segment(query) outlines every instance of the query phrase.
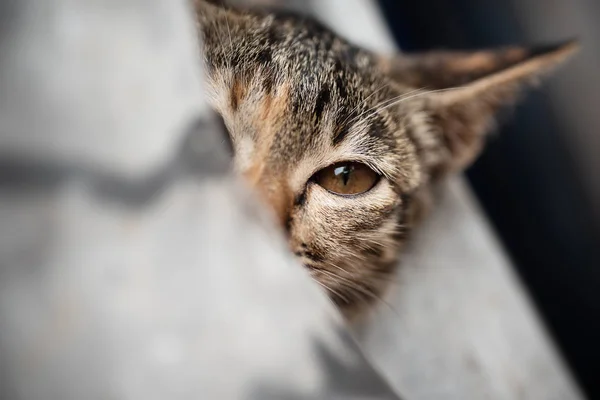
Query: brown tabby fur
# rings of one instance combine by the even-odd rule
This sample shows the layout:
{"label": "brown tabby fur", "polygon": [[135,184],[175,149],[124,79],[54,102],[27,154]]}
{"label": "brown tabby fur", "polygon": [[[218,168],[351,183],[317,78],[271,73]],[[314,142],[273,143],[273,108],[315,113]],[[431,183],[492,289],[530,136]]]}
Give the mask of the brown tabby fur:
{"label": "brown tabby fur", "polygon": [[[290,248],[348,318],[352,318],[381,296],[396,266],[399,252],[429,201],[432,184],[450,172],[460,171],[471,163],[483,146],[485,134],[492,128],[495,113],[501,107],[515,102],[519,89],[567,58],[577,46],[572,43],[540,49],[510,48],[469,53],[441,52],[385,58],[354,46],[313,20],[304,17],[228,9],[197,1],[195,5],[203,41],[213,106],[221,114],[230,133],[235,151],[235,167],[259,192],[274,212],[281,226],[288,235]],[[310,179],[317,171],[340,161],[355,161],[365,163],[382,176],[377,185],[363,194],[343,197],[329,192]]]}

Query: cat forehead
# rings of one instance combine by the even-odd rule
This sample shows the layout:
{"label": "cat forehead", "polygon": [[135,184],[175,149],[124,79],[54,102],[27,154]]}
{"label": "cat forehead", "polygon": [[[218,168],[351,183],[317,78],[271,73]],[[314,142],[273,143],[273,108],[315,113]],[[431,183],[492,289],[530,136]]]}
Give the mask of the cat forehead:
{"label": "cat forehead", "polygon": [[[340,71],[333,75],[309,73],[303,75],[283,74],[274,78],[271,71],[258,69],[249,74],[217,74],[213,82],[217,108],[223,116],[235,143],[245,143],[244,149],[259,147],[261,157],[274,163],[293,164],[308,156],[323,158],[318,154],[334,152],[347,159],[357,159],[368,156],[376,157],[396,150],[398,144],[397,137],[402,134],[400,125],[393,112],[378,112],[390,98],[395,97],[383,81],[377,84]],[[247,150],[243,150],[242,154],[252,154]]]}
{"label": "cat forehead", "polygon": [[[381,102],[388,98],[385,90],[371,91],[362,88],[356,91],[349,87],[340,86],[336,83],[323,82],[313,90],[308,90],[302,81],[286,80],[265,91],[261,82],[262,77],[257,75],[253,81],[245,86],[234,83],[221,102],[224,106],[224,116],[236,149],[236,164],[239,170],[257,169],[256,165],[263,165],[259,168],[266,174],[287,174],[292,188],[301,185],[319,169],[340,161],[357,161],[366,163],[383,175],[395,181],[400,173],[413,168],[417,163],[412,145],[408,139],[404,127],[395,117],[393,112],[375,112]],[[345,91],[344,95],[340,95],[340,90]]]}
{"label": "cat forehead", "polygon": [[225,12],[220,18],[213,17],[203,24],[207,60],[209,68],[229,68],[239,73],[247,73],[262,67],[275,74],[291,74],[297,80],[303,78],[303,87],[309,88],[318,82],[316,78],[333,79],[339,73],[353,73],[359,76],[375,66],[375,60],[368,52],[348,42],[315,19],[300,15],[276,13],[245,12],[237,10]]}
{"label": "cat forehead", "polygon": [[227,26],[226,36],[208,40],[209,69],[216,99],[216,107],[224,117],[236,145],[236,162],[240,170],[249,169],[258,162],[268,165],[267,170],[297,170],[301,182],[311,170],[334,162],[349,160],[366,162],[386,176],[396,175],[403,159],[408,161],[409,144],[397,137],[402,136],[401,127],[391,113],[374,114],[375,109],[399,94],[378,67],[376,59],[369,53],[347,42],[314,20],[295,16],[266,15],[255,17],[251,23]]}

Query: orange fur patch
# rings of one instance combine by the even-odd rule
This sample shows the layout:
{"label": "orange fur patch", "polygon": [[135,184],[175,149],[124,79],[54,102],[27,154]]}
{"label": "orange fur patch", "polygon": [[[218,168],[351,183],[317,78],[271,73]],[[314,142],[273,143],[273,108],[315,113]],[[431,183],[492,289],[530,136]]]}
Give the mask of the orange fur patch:
{"label": "orange fur patch", "polygon": [[236,79],[231,86],[230,95],[230,105],[233,111],[237,111],[239,105],[243,100],[248,90],[247,85],[240,80]]}

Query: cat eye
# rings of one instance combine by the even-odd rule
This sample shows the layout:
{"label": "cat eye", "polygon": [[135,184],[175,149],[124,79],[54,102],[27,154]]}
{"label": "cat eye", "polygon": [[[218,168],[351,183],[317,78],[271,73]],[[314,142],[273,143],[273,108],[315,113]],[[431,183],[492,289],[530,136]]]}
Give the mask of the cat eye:
{"label": "cat eye", "polygon": [[358,162],[342,162],[330,166],[321,170],[315,174],[313,181],[325,189],[335,194],[342,195],[354,195],[363,193],[373,188],[380,178],[379,174],[374,171],[366,165]]}

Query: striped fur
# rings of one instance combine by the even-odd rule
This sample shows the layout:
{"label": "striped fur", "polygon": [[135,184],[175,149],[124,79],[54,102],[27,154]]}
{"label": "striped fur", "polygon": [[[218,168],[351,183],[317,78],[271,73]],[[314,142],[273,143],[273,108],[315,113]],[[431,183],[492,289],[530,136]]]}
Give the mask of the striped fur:
{"label": "striped fur", "polygon": [[[227,9],[196,1],[199,31],[203,36],[212,104],[224,119],[235,147],[235,166],[270,206],[289,239],[290,249],[323,287],[348,318],[356,316],[378,300],[391,280],[402,247],[430,201],[431,184],[450,172],[459,171],[470,163],[482,147],[484,134],[488,131],[498,108],[513,103],[520,87],[566,57],[574,45],[557,47],[540,52],[517,48],[475,53],[431,53],[420,56],[383,58],[352,45],[318,22],[305,17],[257,11]],[[316,172],[337,162],[350,160],[365,163],[382,176],[376,186],[366,193],[344,197],[329,193],[310,179]]]}

